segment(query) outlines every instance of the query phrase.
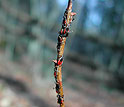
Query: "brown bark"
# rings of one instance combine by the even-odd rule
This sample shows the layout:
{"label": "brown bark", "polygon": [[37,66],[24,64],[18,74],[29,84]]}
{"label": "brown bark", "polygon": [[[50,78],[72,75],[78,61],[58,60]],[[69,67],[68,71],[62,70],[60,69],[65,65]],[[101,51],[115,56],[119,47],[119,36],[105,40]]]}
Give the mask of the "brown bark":
{"label": "brown bark", "polygon": [[66,40],[68,36],[69,32],[69,28],[72,21],[73,21],[73,16],[77,13],[73,13],[72,10],[72,0],[69,0],[68,3],[67,9],[66,10],[64,14],[62,25],[62,27],[59,33],[58,39],[57,50],[57,60],[54,60],[55,67],[54,70],[54,75],[56,83],[56,90],[58,101],[57,101],[60,105],[60,107],[65,107],[64,100],[64,96],[62,82],[62,70],[61,72],[62,68],[63,58],[64,50],[66,42]]}

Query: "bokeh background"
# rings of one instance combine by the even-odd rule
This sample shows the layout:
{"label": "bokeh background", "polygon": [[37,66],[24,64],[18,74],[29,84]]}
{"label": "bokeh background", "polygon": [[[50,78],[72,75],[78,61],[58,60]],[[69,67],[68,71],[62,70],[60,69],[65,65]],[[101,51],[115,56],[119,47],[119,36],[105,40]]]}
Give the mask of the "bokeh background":
{"label": "bokeh background", "polygon": [[[54,65],[52,61],[54,59],[56,59],[56,46],[58,33],[61,27],[62,17],[67,5],[68,0],[0,0],[0,107],[57,107],[56,99],[55,86],[55,82],[53,74],[54,70]],[[64,55],[63,74],[63,81],[66,107],[124,107],[124,0],[73,0],[73,11],[77,13],[74,21],[71,26],[71,31],[67,41]]]}

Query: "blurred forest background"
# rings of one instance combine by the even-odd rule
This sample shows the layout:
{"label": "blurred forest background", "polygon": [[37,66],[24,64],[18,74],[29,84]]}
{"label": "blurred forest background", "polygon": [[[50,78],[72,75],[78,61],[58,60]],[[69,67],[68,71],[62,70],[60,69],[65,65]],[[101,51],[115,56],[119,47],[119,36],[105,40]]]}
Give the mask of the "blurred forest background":
{"label": "blurred forest background", "polygon": [[[57,107],[56,100],[56,94],[53,88],[55,87],[53,74],[54,70],[54,65],[52,61],[54,59],[56,59],[56,46],[58,33],[61,27],[62,19],[65,10],[67,5],[68,0],[0,0],[0,107]],[[77,13],[76,17],[71,27],[71,32],[68,38],[65,50],[64,56],[63,75],[63,79],[65,99],[66,107],[124,107],[124,0],[73,0],[73,11]]]}

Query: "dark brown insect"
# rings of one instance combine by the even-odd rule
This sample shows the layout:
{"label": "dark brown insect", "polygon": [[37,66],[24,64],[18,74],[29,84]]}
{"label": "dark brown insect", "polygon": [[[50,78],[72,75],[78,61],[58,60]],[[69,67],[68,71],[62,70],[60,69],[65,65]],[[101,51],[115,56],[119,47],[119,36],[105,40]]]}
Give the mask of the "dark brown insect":
{"label": "dark brown insect", "polygon": [[60,87],[58,83],[56,83],[56,93],[59,93],[59,89]]}
{"label": "dark brown insect", "polygon": [[58,103],[61,104],[62,104],[64,100],[62,98],[59,94],[58,97]]}

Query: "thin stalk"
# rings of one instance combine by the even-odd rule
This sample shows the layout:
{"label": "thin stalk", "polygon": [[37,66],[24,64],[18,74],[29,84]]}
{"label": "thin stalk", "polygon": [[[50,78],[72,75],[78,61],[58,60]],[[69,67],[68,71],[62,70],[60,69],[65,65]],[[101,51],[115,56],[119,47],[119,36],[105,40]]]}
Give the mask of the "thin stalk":
{"label": "thin stalk", "polygon": [[68,5],[63,17],[62,25],[61,29],[59,33],[57,47],[57,60],[53,60],[54,64],[55,64],[54,73],[55,80],[56,86],[57,99],[57,103],[60,104],[60,107],[65,107],[64,100],[63,86],[62,83],[62,73],[61,69],[62,71],[63,58],[64,50],[66,42],[66,40],[69,34],[69,29],[70,25],[73,20],[73,16],[77,14],[75,13],[73,13],[72,10],[72,0],[69,0],[68,3]]}

